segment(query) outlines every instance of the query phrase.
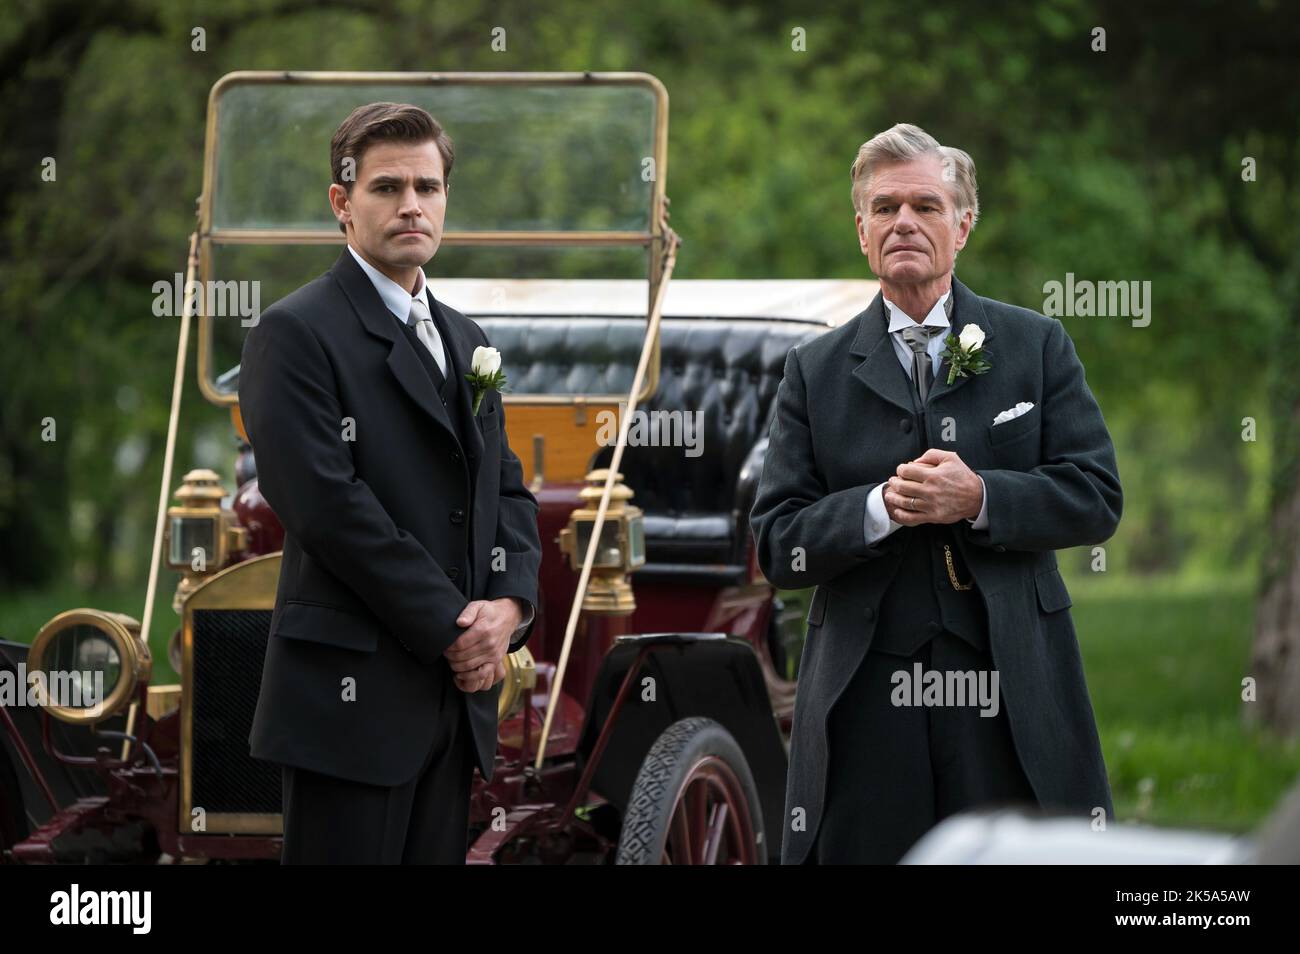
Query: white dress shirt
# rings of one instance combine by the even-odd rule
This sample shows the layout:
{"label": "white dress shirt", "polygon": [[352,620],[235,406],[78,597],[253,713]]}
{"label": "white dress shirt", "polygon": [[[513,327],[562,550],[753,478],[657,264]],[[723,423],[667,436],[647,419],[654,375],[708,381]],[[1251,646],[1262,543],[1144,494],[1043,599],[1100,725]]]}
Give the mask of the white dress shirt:
{"label": "white dress shirt", "polygon": [[[417,290],[413,294],[371,265],[348,244],[348,249],[372,283],[388,310],[403,324],[408,324],[414,297],[425,296],[427,305],[431,308],[432,304],[427,294],[427,279],[422,270],[418,270]],[[535,608],[528,601],[513,596],[524,618],[510,638],[513,643],[531,623],[535,614]],[[447,369],[445,349],[435,325],[433,327],[433,337],[437,347],[429,348],[445,377]]]}
{"label": "white dress shirt", "polygon": [[[389,311],[404,325],[410,322],[412,308],[417,298],[424,298],[424,307],[431,311],[432,305],[427,294],[427,279],[422,270],[417,270],[417,288],[413,294],[371,265],[349,245],[348,249],[369,278]],[[445,378],[447,371],[447,363],[444,346],[434,323],[423,329],[431,332],[431,342],[421,335]]]}
{"label": "white dress shirt", "polygon": [[[874,488],[868,496],[864,524],[864,535],[868,545],[873,545],[903,526],[890,518],[883,499],[883,492],[886,485],[882,483]],[[889,318],[888,331],[897,356],[908,378],[912,379],[913,351],[902,336],[902,330],[916,325],[915,321],[887,298],[882,298]],[[939,299],[921,324],[945,329],[943,333],[934,334],[928,341],[927,352],[933,363],[934,374],[937,382],[942,361],[941,354],[945,347],[943,340],[950,326],[944,305],[951,294],[950,290]],[[965,518],[973,529],[982,530],[988,527],[986,492],[983,497],[980,511],[976,518]],[[980,477],[982,489],[985,483]]]}

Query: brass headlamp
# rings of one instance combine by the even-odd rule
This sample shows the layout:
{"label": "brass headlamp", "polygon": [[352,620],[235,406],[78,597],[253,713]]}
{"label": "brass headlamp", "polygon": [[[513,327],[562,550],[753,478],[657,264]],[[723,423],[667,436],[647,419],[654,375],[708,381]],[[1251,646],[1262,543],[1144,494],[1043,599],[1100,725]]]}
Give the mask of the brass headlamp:
{"label": "brass headlamp", "polygon": [[[588,587],[583,602],[583,611],[606,615],[628,615],[636,609],[628,574],[645,563],[644,515],[641,509],[628,503],[635,493],[621,482],[622,474],[616,474],[598,543]],[[599,503],[609,471],[603,468],[591,472],[586,476],[587,485],[579,493],[585,505],[572,513],[567,527],[560,532],[560,546],[575,572],[580,572],[590,542]]]}
{"label": "brass headlamp", "polygon": [[218,473],[205,469],[196,469],[187,473],[175,495],[177,503],[168,509],[164,532],[164,547],[168,566],[183,573],[184,577],[177,591],[173,603],[178,612],[186,597],[202,579],[223,568],[231,556],[246,546],[246,530],[238,525],[231,513],[221,508],[221,501],[225,495]]}
{"label": "brass headlamp", "polygon": [[52,715],[62,721],[79,724],[95,723],[111,717],[128,705],[140,683],[150,679],[152,664],[149,649],[140,637],[140,624],[130,616],[92,609],[76,609],[60,613],[43,626],[31,644],[27,662],[29,678],[38,680],[38,701]]}

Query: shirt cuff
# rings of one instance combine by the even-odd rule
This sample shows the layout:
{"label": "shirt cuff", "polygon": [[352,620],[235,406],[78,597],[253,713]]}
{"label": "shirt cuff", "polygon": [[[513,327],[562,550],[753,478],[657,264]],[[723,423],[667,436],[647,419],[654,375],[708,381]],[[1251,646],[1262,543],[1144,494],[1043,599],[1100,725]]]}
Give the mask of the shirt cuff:
{"label": "shirt cuff", "polygon": [[521,622],[512,635],[511,642],[518,638],[532,623],[535,616],[535,608],[530,602],[518,597],[512,597],[519,606],[524,615]]}
{"label": "shirt cuff", "polygon": [[880,483],[872,489],[868,495],[864,519],[864,537],[867,545],[870,547],[904,525],[894,522],[889,516],[883,500],[884,483]]}
{"label": "shirt cuff", "polygon": [[983,530],[988,527],[987,502],[987,490],[982,477],[979,477],[982,488],[982,500],[980,512],[975,519],[966,518],[971,525],[971,528],[977,530]]}

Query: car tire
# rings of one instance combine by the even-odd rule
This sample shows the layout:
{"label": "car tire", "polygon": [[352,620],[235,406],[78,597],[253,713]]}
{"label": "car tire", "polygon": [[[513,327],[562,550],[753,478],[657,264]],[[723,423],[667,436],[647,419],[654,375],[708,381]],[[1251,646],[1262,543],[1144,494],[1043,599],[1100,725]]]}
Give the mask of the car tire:
{"label": "car tire", "polygon": [[731,734],[718,722],[704,717],[692,717],[675,722],[659,736],[646,755],[633,786],[614,863],[622,865],[679,864],[765,864],[767,852],[761,803],[744,753]]}

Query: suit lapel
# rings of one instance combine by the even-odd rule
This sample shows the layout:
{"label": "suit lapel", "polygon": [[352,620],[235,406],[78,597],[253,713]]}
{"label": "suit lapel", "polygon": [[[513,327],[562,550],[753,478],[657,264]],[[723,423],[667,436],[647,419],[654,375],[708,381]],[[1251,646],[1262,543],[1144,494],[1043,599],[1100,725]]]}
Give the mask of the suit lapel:
{"label": "suit lapel", "polygon": [[[994,331],[988,321],[978,296],[954,277],[952,283],[953,309],[951,319],[952,333],[957,335],[966,324],[975,324],[985,332],[984,347],[994,338]],[[944,361],[927,398],[927,405],[945,399],[973,379],[974,375],[969,375],[956,377],[951,385],[947,384],[948,372],[948,362]]]}
{"label": "suit lapel", "polygon": [[387,343],[389,350],[387,364],[391,372],[412,400],[446,431],[453,442],[459,443],[447,410],[436,393],[429,378],[398,325],[395,316],[389,311],[368,277],[346,248],[330,271],[344,291],[367,332]]}
{"label": "suit lapel", "polygon": [[[853,376],[881,398],[907,412],[915,413],[911,379],[902,366],[888,334],[888,323],[882,294],[878,292],[869,307],[854,319],[860,323],[849,353],[864,358],[853,370]],[[966,324],[973,323],[984,329],[986,344],[995,337],[978,297],[954,277],[952,291],[954,299],[951,322],[954,335]],[[971,376],[957,377],[951,385],[947,384],[948,364],[945,360],[927,397],[927,406],[953,394],[970,380]]]}
{"label": "suit lapel", "polygon": [[[457,412],[460,417],[465,438],[469,443],[472,476],[476,479],[485,446],[479,420],[472,414],[471,387],[465,376],[470,369],[474,345],[459,322],[453,320],[447,309],[430,293],[428,297],[432,305],[431,312],[443,340],[449,363],[447,374],[456,397]],[[479,411],[485,411],[487,407],[486,398]]]}
{"label": "suit lapel", "polygon": [[882,294],[878,292],[869,307],[854,319],[860,323],[849,354],[865,358],[853,370],[853,375],[870,390],[886,401],[909,413],[914,413],[910,379],[901,366],[889,337]]}

